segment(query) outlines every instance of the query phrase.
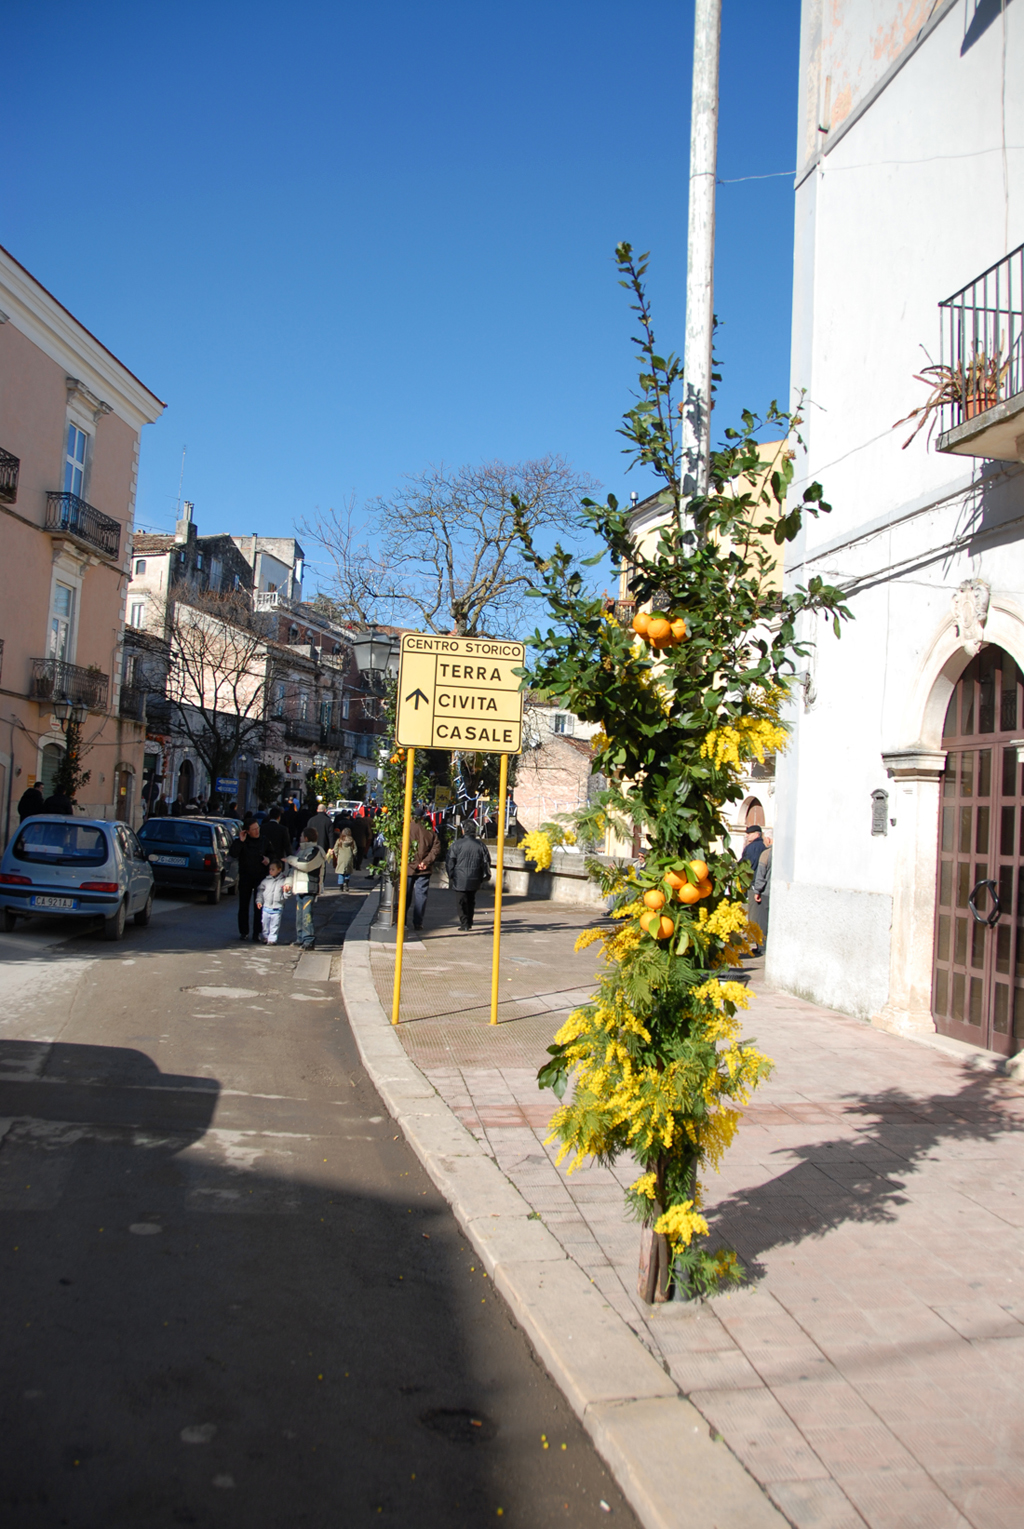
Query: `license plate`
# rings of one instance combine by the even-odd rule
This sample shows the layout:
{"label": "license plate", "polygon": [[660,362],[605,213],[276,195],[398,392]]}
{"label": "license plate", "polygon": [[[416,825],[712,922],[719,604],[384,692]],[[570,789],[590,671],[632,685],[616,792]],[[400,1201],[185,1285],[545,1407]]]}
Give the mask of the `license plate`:
{"label": "license plate", "polygon": [[44,895],[35,895],[30,898],[30,906],[38,908],[48,908],[66,910],[72,910],[76,908],[77,902],[76,898]]}
{"label": "license plate", "polygon": [[189,865],[188,857],[180,857],[152,854],[149,857],[151,863],[173,866],[184,867]]}

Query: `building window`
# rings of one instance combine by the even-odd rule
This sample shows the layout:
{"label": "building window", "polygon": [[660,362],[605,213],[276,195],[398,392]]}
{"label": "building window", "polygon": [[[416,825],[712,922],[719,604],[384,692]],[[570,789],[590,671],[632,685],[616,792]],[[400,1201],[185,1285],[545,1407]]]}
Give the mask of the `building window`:
{"label": "building window", "polygon": [[350,698],[348,695],[344,695],[341,702],[342,710],[341,714],[343,720],[348,720],[350,716]]}
{"label": "building window", "polygon": [[196,557],[196,567],[197,571],[202,571],[204,561],[202,552],[197,552]]}
{"label": "building window", "polygon": [[144,558],[140,558],[135,561],[134,571],[136,576],[145,574],[146,568],[146,561]]}
{"label": "building window", "polygon": [[273,700],[273,715],[278,718],[285,716],[285,686],[281,681],[275,684]]}
{"label": "building window", "polygon": [[79,496],[84,495],[84,484],[86,461],[87,439],[86,433],[73,424],[69,424],[63,490]]}
{"label": "building window", "polygon": [[267,592],[273,593],[277,591],[277,587],[276,583],[271,582],[266,585]]}
{"label": "building window", "polygon": [[554,716],[554,727],[553,729],[555,734],[572,734],[574,730],[574,718],[571,714],[559,713]]}
{"label": "building window", "polygon": [[299,720],[304,721],[308,719],[309,703],[309,693],[301,690],[299,700]]}
{"label": "building window", "polygon": [[54,589],[53,605],[48,638],[48,656],[62,663],[69,660],[71,649],[71,630],[74,606],[74,592],[72,587],[57,582]]}
{"label": "building window", "polygon": [[320,714],[320,727],[326,730],[330,729],[331,725],[332,712],[333,704],[332,699],[328,698],[321,701]]}
{"label": "building window", "polygon": [[129,625],[134,628],[141,628],[144,624],[144,612],[145,608],[144,603],[139,602],[131,604],[129,619]]}
{"label": "building window", "polygon": [[218,558],[212,556],[210,562],[209,582],[210,588],[219,591],[222,579],[222,561]]}

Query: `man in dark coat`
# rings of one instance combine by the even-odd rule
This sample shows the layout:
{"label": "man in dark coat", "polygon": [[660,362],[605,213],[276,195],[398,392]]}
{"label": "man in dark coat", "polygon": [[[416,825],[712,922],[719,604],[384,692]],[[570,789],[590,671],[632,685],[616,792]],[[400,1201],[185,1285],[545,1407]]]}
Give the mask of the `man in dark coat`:
{"label": "man in dark coat", "polygon": [[406,909],[411,905],[413,930],[418,930],[422,928],[432,866],[440,855],[440,841],[431,827],[419,814],[411,825],[408,870],[409,883]]}
{"label": "man in dark coat", "polygon": [[752,870],[756,869],[759,859],[765,848],[762,835],[762,829],[760,825],[753,824],[747,826],[747,835],[741,859],[750,863]]}
{"label": "man in dark coat", "polygon": [[239,938],[243,940],[249,938],[250,912],[252,924],[252,941],[259,941],[262,920],[255,906],[256,893],[266,873],[265,869],[270,860],[267,845],[262,837],[259,822],[253,819],[246,827],[241,837],[235,840],[230,847],[229,854],[239,862],[238,892],[238,924]]}
{"label": "man in dark coat", "polygon": [[44,795],[36,784],[28,787],[19,799],[18,806],[19,821],[23,821],[26,817],[39,814],[44,811]]}
{"label": "man in dark coat", "polygon": [[41,811],[46,814],[63,815],[73,815],[74,809],[72,801],[66,794],[55,789],[51,796],[47,798]]}
{"label": "man in dark coat", "polygon": [[490,877],[490,857],[484,846],[478,841],[476,823],[468,822],[465,826],[464,835],[451,843],[446,859],[450,888],[458,893],[459,929],[466,932],[472,929],[477,891]]}
{"label": "man in dark coat", "polygon": [[271,808],[263,824],[262,835],[272,860],[278,860],[283,864],[285,859],[292,851],[291,837],[282,823],[282,815],[280,807]]}
{"label": "man in dark coat", "polygon": [[310,817],[304,827],[316,831],[318,848],[325,853],[333,843],[334,838],[332,821],[322,800],[318,800],[316,812]]}

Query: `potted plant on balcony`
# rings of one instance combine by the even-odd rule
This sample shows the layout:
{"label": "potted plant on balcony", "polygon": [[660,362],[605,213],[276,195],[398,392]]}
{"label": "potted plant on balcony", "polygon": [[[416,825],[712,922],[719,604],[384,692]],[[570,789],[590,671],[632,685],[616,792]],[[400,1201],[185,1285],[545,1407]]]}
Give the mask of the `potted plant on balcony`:
{"label": "potted plant on balcony", "polygon": [[959,406],[965,422],[997,404],[1010,361],[1001,359],[1001,345],[992,356],[978,349],[966,362],[954,366],[944,363],[932,364],[914,377],[931,389],[928,399],[894,424],[894,428],[917,418],[917,424],[901,448],[906,449],[925,425],[929,426],[927,440],[929,445],[942,408],[948,405]]}
{"label": "potted plant on balcony", "polygon": [[83,681],[81,698],[88,708],[92,710],[97,709],[105,675],[97,665],[89,665],[85,671],[85,677]]}

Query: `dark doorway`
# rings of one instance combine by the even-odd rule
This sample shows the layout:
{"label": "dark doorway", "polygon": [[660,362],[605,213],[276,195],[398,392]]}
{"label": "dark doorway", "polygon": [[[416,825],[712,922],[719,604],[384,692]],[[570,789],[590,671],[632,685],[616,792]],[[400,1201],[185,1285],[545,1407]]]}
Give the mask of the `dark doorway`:
{"label": "dark doorway", "polygon": [[1020,668],[1004,650],[990,645],[971,661],[954,689],[947,711],[942,740],[948,755],[941,785],[932,1007],[939,1032],[1010,1056],[1024,1046],[1024,941],[1021,937],[1024,896],[1024,792],[1017,748],[1024,711],[1024,689]]}

